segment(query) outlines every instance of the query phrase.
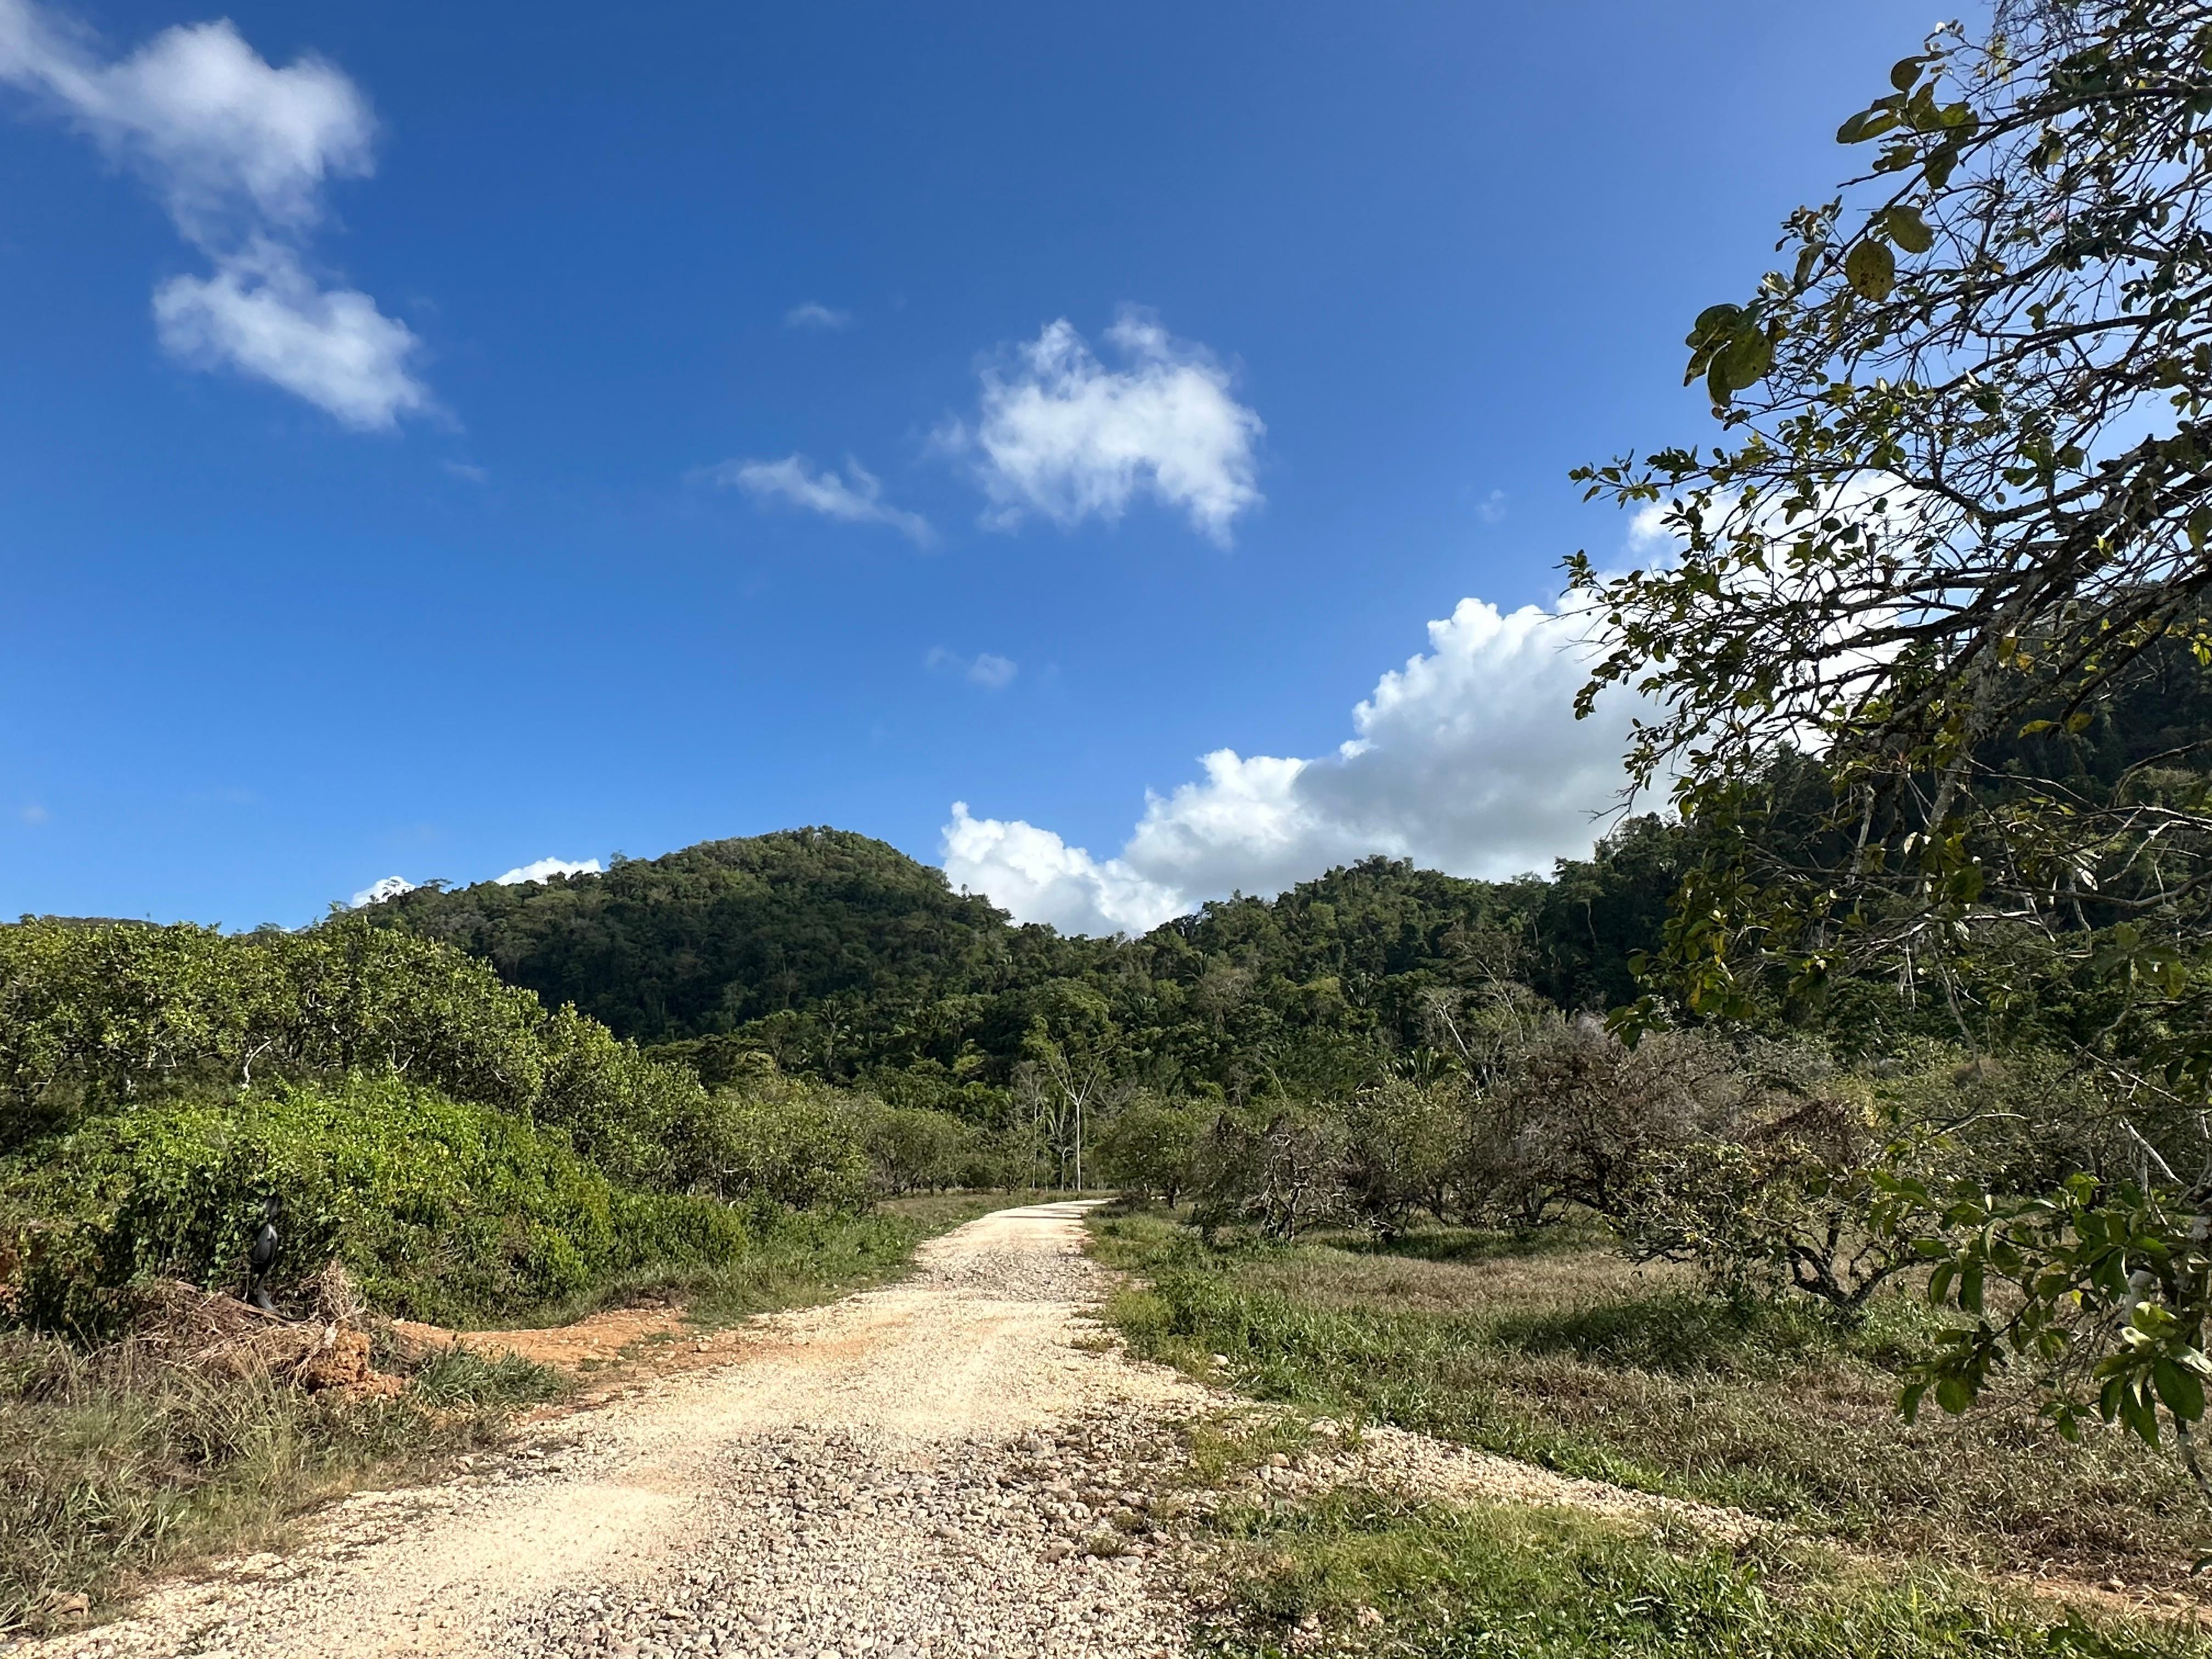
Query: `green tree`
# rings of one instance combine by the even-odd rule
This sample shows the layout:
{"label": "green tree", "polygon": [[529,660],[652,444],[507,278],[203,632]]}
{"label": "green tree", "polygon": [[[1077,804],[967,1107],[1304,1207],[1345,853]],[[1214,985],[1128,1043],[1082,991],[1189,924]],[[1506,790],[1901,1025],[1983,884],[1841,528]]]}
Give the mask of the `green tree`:
{"label": "green tree", "polygon": [[[1638,727],[1631,762],[1647,783],[1672,770],[1683,815],[1714,840],[1678,896],[1662,968],[1683,1005],[1705,1016],[1755,1013],[1765,984],[1806,1000],[1852,972],[1890,973],[1939,997],[1969,1041],[2015,996],[2023,957],[2100,991],[2108,1017],[2079,1042],[2078,1060],[2104,1069],[2137,1160],[2018,1200],[1896,1177],[1883,1212],[1936,1267],[1936,1288],[1966,1321],[1922,1379],[1947,1408],[1963,1409],[2001,1365],[2023,1365],[2043,1382],[2062,1430],[2094,1412],[2157,1439],[2161,1411],[2185,1432],[2203,1409],[2207,1182],[2194,1127],[2212,1081],[2212,793],[2203,732],[2097,775],[2077,748],[2154,680],[2203,677],[2212,647],[2203,618],[2212,576],[2212,8],[2190,0],[2048,0],[2003,9],[1986,39],[1942,32],[1893,70],[1890,89],[1838,133],[1871,159],[1832,198],[1788,221],[1788,266],[1698,317],[1686,343],[1725,439],[1583,471],[1592,493],[1657,510],[1678,550],[1665,564],[1609,579],[1577,555],[1571,580],[1613,641],[1583,697],[1632,684],[1656,708]],[[1834,785],[1823,855],[1788,857],[1759,836],[1761,785],[1785,750],[1818,750]],[[1991,1276],[2012,1280],[2015,1297],[1987,1296]]]}
{"label": "green tree", "polygon": [[1188,1103],[1170,1102],[1145,1092],[1124,1104],[1110,1121],[1098,1144],[1097,1169],[1104,1180],[1139,1195],[1157,1194],[1172,1208],[1188,1184],[1194,1152],[1206,1119]]}

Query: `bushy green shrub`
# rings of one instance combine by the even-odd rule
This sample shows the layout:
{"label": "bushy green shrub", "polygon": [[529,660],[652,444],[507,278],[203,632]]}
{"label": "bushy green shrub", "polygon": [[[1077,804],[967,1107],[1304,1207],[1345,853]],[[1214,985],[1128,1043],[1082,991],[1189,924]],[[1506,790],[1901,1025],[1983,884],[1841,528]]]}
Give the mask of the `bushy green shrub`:
{"label": "bushy green shrub", "polygon": [[0,927],[0,1152],[86,1119],[210,1089],[388,1071],[458,1100],[493,1107],[563,1131],[576,1151],[620,1183],[680,1191],[710,1181],[719,1164],[714,1120],[706,1092],[687,1069],[655,1061],[569,1007],[548,1015],[532,993],[505,985],[489,967],[441,942],[340,917],[305,933],[226,936],[210,928],[35,921]]}
{"label": "bushy green shrub", "polygon": [[1208,1121],[1188,1103],[1170,1102],[1146,1092],[1129,1102],[1113,1117],[1098,1143],[1097,1164],[1104,1180],[1140,1197],[1158,1194],[1171,1206],[1188,1186],[1198,1143]]}
{"label": "bushy green shrub", "polygon": [[869,1202],[872,1169],[866,1139],[869,1114],[861,1098],[811,1080],[782,1076],[763,1060],[744,1082],[719,1091],[712,1098],[708,1133],[715,1161],[713,1184],[725,1198],[759,1198],[794,1208],[855,1209]]}
{"label": "bushy green shrub", "polygon": [[878,1182],[883,1188],[895,1194],[959,1185],[972,1162],[971,1152],[980,1138],[973,1127],[950,1113],[917,1107],[884,1107],[869,1115],[866,1139]]}
{"label": "bushy green shrub", "polygon": [[539,1088],[544,1067],[536,1034],[544,1017],[533,997],[503,985],[489,968],[438,943],[339,921],[307,933],[226,936],[213,928],[30,921],[0,928],[0,1146],[55,1127],[79,1110],[105,1110],[182,1085],[389,1067],[458,1097],[511,1109],[526,1108]]}
{"label": "bushy green shrub", "polygon": [[720,1163],[715,1113],[704,1090],[688,1072],[645,1057],[634,1042],[617,1039],[605,1028],[565,1006],[544,1020],[538,1037],[544,1060],[543,1080],[530,1109],[534,1121],[563,1129],[577,1150],[619,1182],[647,1188],[682,1189],[712,1182]]}
{"label": "bushy green shrub", "polygon": [[118,1317],[132,1280],[159,1274],[211,1285],[235,1284],[265,1195],[282,1200],[280,1284],[341,1260],[377,1307],[447,1323],[513,1314],[571,1301],[611,1276],[653,1265],[727,1261],[745,1249],[744,1221],[711,1200],[619,1188],[558,1139],[487,1106],[460,1103],[386,1075],[331,1084],[278,1083],[221,1095],[180,1098],[92,1120],[68,1135],[37,1144],[0,1170],[0,1193],[15,1217],[21,1314],[38,1323],[93,1329]]}
{"label": "bushy green shrub", "polygon": [[1462,1078],[1449,1074],[1424,1082],[1393,1078],[1360,1091],[1347,1105],[1346,1182],[1352,1205],[1365,1224],[1387,1234],[1402,1229],[1415,1209],[1425,1206],[1441,1217],[1450,1212],[1450,1194],[1462,1181],[1473,1113],[1472,1093]]}

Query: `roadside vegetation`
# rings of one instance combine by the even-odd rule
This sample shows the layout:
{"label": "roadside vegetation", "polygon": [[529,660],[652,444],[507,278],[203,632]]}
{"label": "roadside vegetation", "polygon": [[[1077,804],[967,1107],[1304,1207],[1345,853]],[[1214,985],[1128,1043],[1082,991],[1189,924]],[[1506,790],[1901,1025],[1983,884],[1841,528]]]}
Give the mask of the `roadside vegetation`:
{"label": "roadside vegetation", "polygon": [[[929,1194],[958,1173],[921,1160],[945,1150],[878,1102],[759,1066],[714,1091],[566,1008],[552,1012],[451,947],[337,921],[301,935],[46,921],[0,928],[0,1633],[82,1620],[153,1570],[265,1540],[298,1510],[365,1479],[405,1479],[461,1450],[495,1443],[515,1407],[560,1396],[568,1380],[537,1366],[398,1339],[394,1316],[465,1329],[555,1323],[629,1300],[673,1301],[703,1325],[832,1297],[896,1274],[921,1238],[990,1206],[994,1200]],[[276,1229],[275,1261],[250,1280],[248,1251],[264,1221]],[[269,1297],[276,1318],[246,1307],[248,1287]]]}
{"label": "roadside vegetation", "polygon": [[1208,1246],[1170,1214],[1149,1209],[1093,1221],[1099,1258],[1143,1277],[1109,1304],[1109,1317],[1136,1352],[1261,1399],[1431,1434],[1589,1479],[1739,1509],[1818,1538],[1986,1571],[2179,1589],[2207,1532],[2204,1508],[2179,1464],[2121,1433],[2058,1443],[2028,1404],[1905,1423],[1895,1408],[1905,1365],[1924,1346],[1931,1319],[1919,1298],[1891,1295],[1851,1326],[1802,1302],[1718,1297],[1682,1267],[1633,1265],[1599,1230],[1567,1224],[1522,1234],[1430,1225],[1388,1239],[1321,1230],[1291,1245],[1238,1235]]}
{"label": "roadside vegetation", "polygon": [[[1188,1212],[1103,1223],[1101,1251],[1150,1278],[1113,1310],[1134,1346],[1271,1398],[1411,1427],[1625,1485],[1729,1504],[1786,1524],[1767,1560],[1517,1513],[1419,1510],[1356,1496],[1257,1510],[1228,1595],[1248,1611],[1226,1645],[1494,1653],[2140,1651],[2184,1640],[1919,1595],[1924,1565],[2142,1587],[2193,1602],[2212,1521],[2203,1435],[2212,1316],[2212,9],[2192,0],[2007,0],[1972,31],[1940,27],[1838,131],[1857,173],[1785,222],[1782,266],[1695,318],[1685,345],[1717,429],[1577,471],[1590,496],[1648,515],[1668,556],[1625,574],[1566,561],[1600,650],[1583,702],[1628,687],[1646,699],[1627,761],[1638,783],[1669,792],[1674,823],[1622,835],[1666,852],[1672,894],[1602,998],[1562,999],[1540,926],[1462,933],[1462,971],[1421,990],[1427,1042],[1401,1046],[1347,1088],[1274,1086],[1185,1108],[1182,1133],[1133,1139],[1121,1178]],[[1365,1580],[1418,1609],[1416,1638],[1298,1620]],[[1807,1580],[1790,1539],[1832,1541],[1881,1567]]]}
{"label": "roadside vegetation", "polygon": [[1828,1659],[1993,1659],[2063,1652],[2118,1659],[2202,1656],[2207,1647],[2194,1622],[2112,1601],[2081,1608],[1934,1562],[1841,1551],[1796,1533],[1767,1530],[1705,1532],[1684,1520],[1477,1498],[1440,1502],[1362,1475],[1372,1437],[1341,1417],[1267,1407],[1228,1410],[1187,1425],[1178,1453],[1162,1461],[1150,1505],[1192,1526],[1200,1547],[1187,1568],[1198,1651],[1245,1659],[1306,1654],[1504,1655],[1509,1659],[1589,1659],[1624,1653],[1666,1659],[1779,1654]]}
{"label": "roadside vegetation", "polygon": [[489,1362],[464,1352],[434,1356],[410,1373],[397,1397],[355,1398],[341,1390],[305,1391],[281,1375],[211,1375],[142,1336],[90,1349],[20,1330],[0,1333],[0,1633],[68,1627],[100,1614],[151,1571],[268,1546],[293,1515],[371,1479],[399,1482],[427,1474],[456,1455],[497,1445],[514,1408],[561,1396],[567,1384],[557,1374],[516,1361]]}
{"label": "roadside vegetation", "polygon": [[2062,1652],[2133,1659],[2201,1653],[2194,1638],[2139,1619],[2057,1614],[2027,1600],[1925,1571],[1893,1577],[1801,1550],[1758,1547],[1735,1550],[1627,1522],[1515,1505],[1427,1505],[1388,1493],[1346,1490],[1291,1508],[1231,1507],[1210,1526],[1222,1545],[1220,1602],[1228,1617],[1210,1646],[1224,1656],[1346,1650],[1559,1659],[1649,1656],[1650,1659],[2020,1659]]}

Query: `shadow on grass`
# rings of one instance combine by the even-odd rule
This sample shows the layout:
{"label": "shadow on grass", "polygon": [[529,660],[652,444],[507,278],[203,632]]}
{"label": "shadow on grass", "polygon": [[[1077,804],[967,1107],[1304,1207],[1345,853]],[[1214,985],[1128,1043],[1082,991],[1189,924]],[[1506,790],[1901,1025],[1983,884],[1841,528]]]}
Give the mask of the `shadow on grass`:
{"label": "shadow on grass", "polygon": [[1816,1310],[1761,1301],[1733,1302],[1685,1294],[1671,1294],[1501,1317],[1488,1322],[1484,1337],[1492,1347],[1532,1356],[1561,1355],[1612,1368],[1671,1375],[1757,1376],[1797,1366],[1818,1356],[1841,1353],[1849,1346],[1846,1331]]}
{"label": "shadow on grass", "polygon": [[1476,1265],[1490,1262],[1528,1260],[1571,1254],[1613,1243],[1602,1229],[1564,1226],[1508,1232],[1473,1229],[1431,1229],[1382,1237],[1364,1234],[1315,1234],[1311,1241],[1359,1255],[1395,1257],[1454,1265]]}

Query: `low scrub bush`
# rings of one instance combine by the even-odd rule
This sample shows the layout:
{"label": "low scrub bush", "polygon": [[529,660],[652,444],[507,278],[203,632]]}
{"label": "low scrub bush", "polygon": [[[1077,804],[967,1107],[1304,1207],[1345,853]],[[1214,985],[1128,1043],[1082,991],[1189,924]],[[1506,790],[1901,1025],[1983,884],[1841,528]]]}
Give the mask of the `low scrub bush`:
{"label": "low scrub bush", "polygon": [[743,1082],[718,1091],[712,1102],[716,1190],[724,1196],[757,1198],[795,1209],[853,1210],[866,1206],[871,1194],[872,1169],[868,1146],[869,1113],[862,1098],[809,1079],[788,1077],[763,1064]]}
{"label": "low scrub bush", "polygon": [[0,927],[0,1153],[88,1121],[228,1089],[389,1073],[450,1097],[561,1130],[578,1153],[622,1184],[671,1191],[708,1184],[718,1166],[714,1116],[706,1092],[689,1070],[654,1060],[569,1007],[547,1014],[533,994],[504,984],[490,967],[441,942],[369,925],[364,918],[338,918],[299,934],[271,930],[236,936],[199,927],[36,921]]}
{"label": "low scrub bush", "polygon": [[280,1083],[215,1096],[177,1099],[93,1120],[69,1134],[35,1145],[0,1168],[0,1200],[15,1217],[16,1311],[33,1323],[93,1333],[113,1328],[127,1310],[131,1284],[147,1277],[173,1277],[216,1286],[237,1285],[265,1196],[282,1201],[279,1288],[337,1258],[377,1308],[445,1323],[518,1316],[571,1304],[623,1274],[734,1259],[747,1245],[744,1218],[710,1199],[621,1188],[556,1137],[489,1107],[460,1103],[388,1077],[359,1077],[338,1084]]}
{"label": "low scrub bush", "polygon": [[982,1151],[978,1133],[958,1117],[945,1111],[917,1107],[882,1107],[869,1115],[866,1139],[878,1187],[892,1194],[903,1194],[963,1184],[963,1176],[971,1175]]}

